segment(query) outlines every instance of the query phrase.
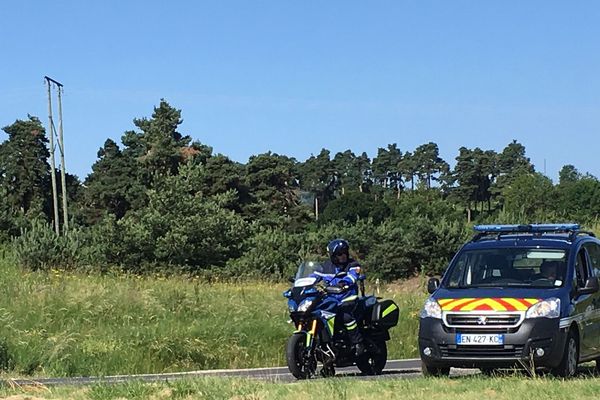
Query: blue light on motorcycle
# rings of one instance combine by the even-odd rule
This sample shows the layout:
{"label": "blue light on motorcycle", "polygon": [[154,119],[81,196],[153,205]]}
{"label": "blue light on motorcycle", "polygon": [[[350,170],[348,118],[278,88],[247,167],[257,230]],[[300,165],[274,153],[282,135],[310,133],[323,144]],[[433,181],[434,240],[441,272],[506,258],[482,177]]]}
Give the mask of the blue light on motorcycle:
{"label": "blue light on motorcycle", "polygon": [[291,296],[291,290],[287,290],[283,292],[283,296],[287,298],[290,298]]}

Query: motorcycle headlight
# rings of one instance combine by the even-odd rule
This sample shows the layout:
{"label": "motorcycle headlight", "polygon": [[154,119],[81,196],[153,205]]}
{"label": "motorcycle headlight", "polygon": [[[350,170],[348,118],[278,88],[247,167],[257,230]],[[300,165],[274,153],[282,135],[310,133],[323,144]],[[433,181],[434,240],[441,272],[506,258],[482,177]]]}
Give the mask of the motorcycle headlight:
{"label": "motorcycle headlight", "polygon": [[550,298],[545,300],[544,300],[537,303],[528,309],[526,313],[525,318],[537,318],[541,317],[552,318],[558,318],[560,315],[560,299],[556,298]]}
{"label": "motorcycle headlight", "polygon": [[305,312],[310,308],[314,301],[313,299],[307,299],[303,301],[302,301],[298,309],[299,312]]}
{"label": "motorcycle headlight", "polygon": [[436,300],[432,298],[428,298],[425,303],[423,309],[421,310],[420,317],[425,318],[429,317],[432,318],[441,319],[442,315],[442,310],[439,304]]}
{"label": "motorcycle headlight", "polygon": [[296,303],[292,301],[289,301],[288,304],[288,308],[289,312],[293,312],[296,311]]}

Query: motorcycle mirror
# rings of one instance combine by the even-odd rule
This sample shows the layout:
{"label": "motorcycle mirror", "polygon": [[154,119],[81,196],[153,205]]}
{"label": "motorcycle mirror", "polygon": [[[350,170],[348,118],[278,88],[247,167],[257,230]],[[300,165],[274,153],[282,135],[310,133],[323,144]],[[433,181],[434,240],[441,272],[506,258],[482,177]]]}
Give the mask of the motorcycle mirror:
{"label": "motorcycle mirror", "polygon": [[295,277],[289,277],[288,280],[289,283],[294,283],[295,281]]}
{"label": "motorcycle mirror", "polygon": [[326,292],[329,294],[338,294],[342,293],[343,289],[338,286],[330,286],[326,287]]}

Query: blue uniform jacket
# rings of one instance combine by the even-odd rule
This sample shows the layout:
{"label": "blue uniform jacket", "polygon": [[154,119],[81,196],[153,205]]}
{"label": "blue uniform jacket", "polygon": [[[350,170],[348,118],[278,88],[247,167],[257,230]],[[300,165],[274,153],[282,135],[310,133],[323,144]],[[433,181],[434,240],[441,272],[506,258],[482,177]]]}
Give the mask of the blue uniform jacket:
{"label": "blue uniform jacket", "polygon": [[[361,277],[361,267],[359,263],[352,259],[351,258],[346,266],[339,266],[328,260],[323,265],[322,271],[316,271],[310,275],[323,280],[330,286],[337,286],[341,280],[342,281],[351,287],[343,293],[336,295],[329,295],[340,302],[347,302],[355,300],[358,298],[358,282]],[[346,272],[346,275],[342,277],[337,277],[335,276],[341,272]]]}

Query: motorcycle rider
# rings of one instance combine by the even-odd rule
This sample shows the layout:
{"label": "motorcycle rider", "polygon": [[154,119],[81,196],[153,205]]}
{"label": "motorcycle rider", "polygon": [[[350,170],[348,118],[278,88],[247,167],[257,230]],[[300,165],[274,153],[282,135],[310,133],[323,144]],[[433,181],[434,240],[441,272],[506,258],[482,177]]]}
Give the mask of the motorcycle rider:
{"label": "motorcycle rider", "polygon": [[[330,286],[339,286],[347,289],[342,293],[330,296],[336,299],[339,303],[335,310],[337,315],[341,316],[350,340],[358,357],[365,352],[362,336],[358,328],[358,325],[354,315],[358,299],[358,282],[361,276],[361,266],[357,261],[350,257],[349,251],[350,249],[349,243],[343,239],[335,239],[328,243],[327,249],[330,259],[323,264],[322,271],[313,273],[317,277],[322,279]],[[336,276],[342,272],[346,272],[346,276]]]}

